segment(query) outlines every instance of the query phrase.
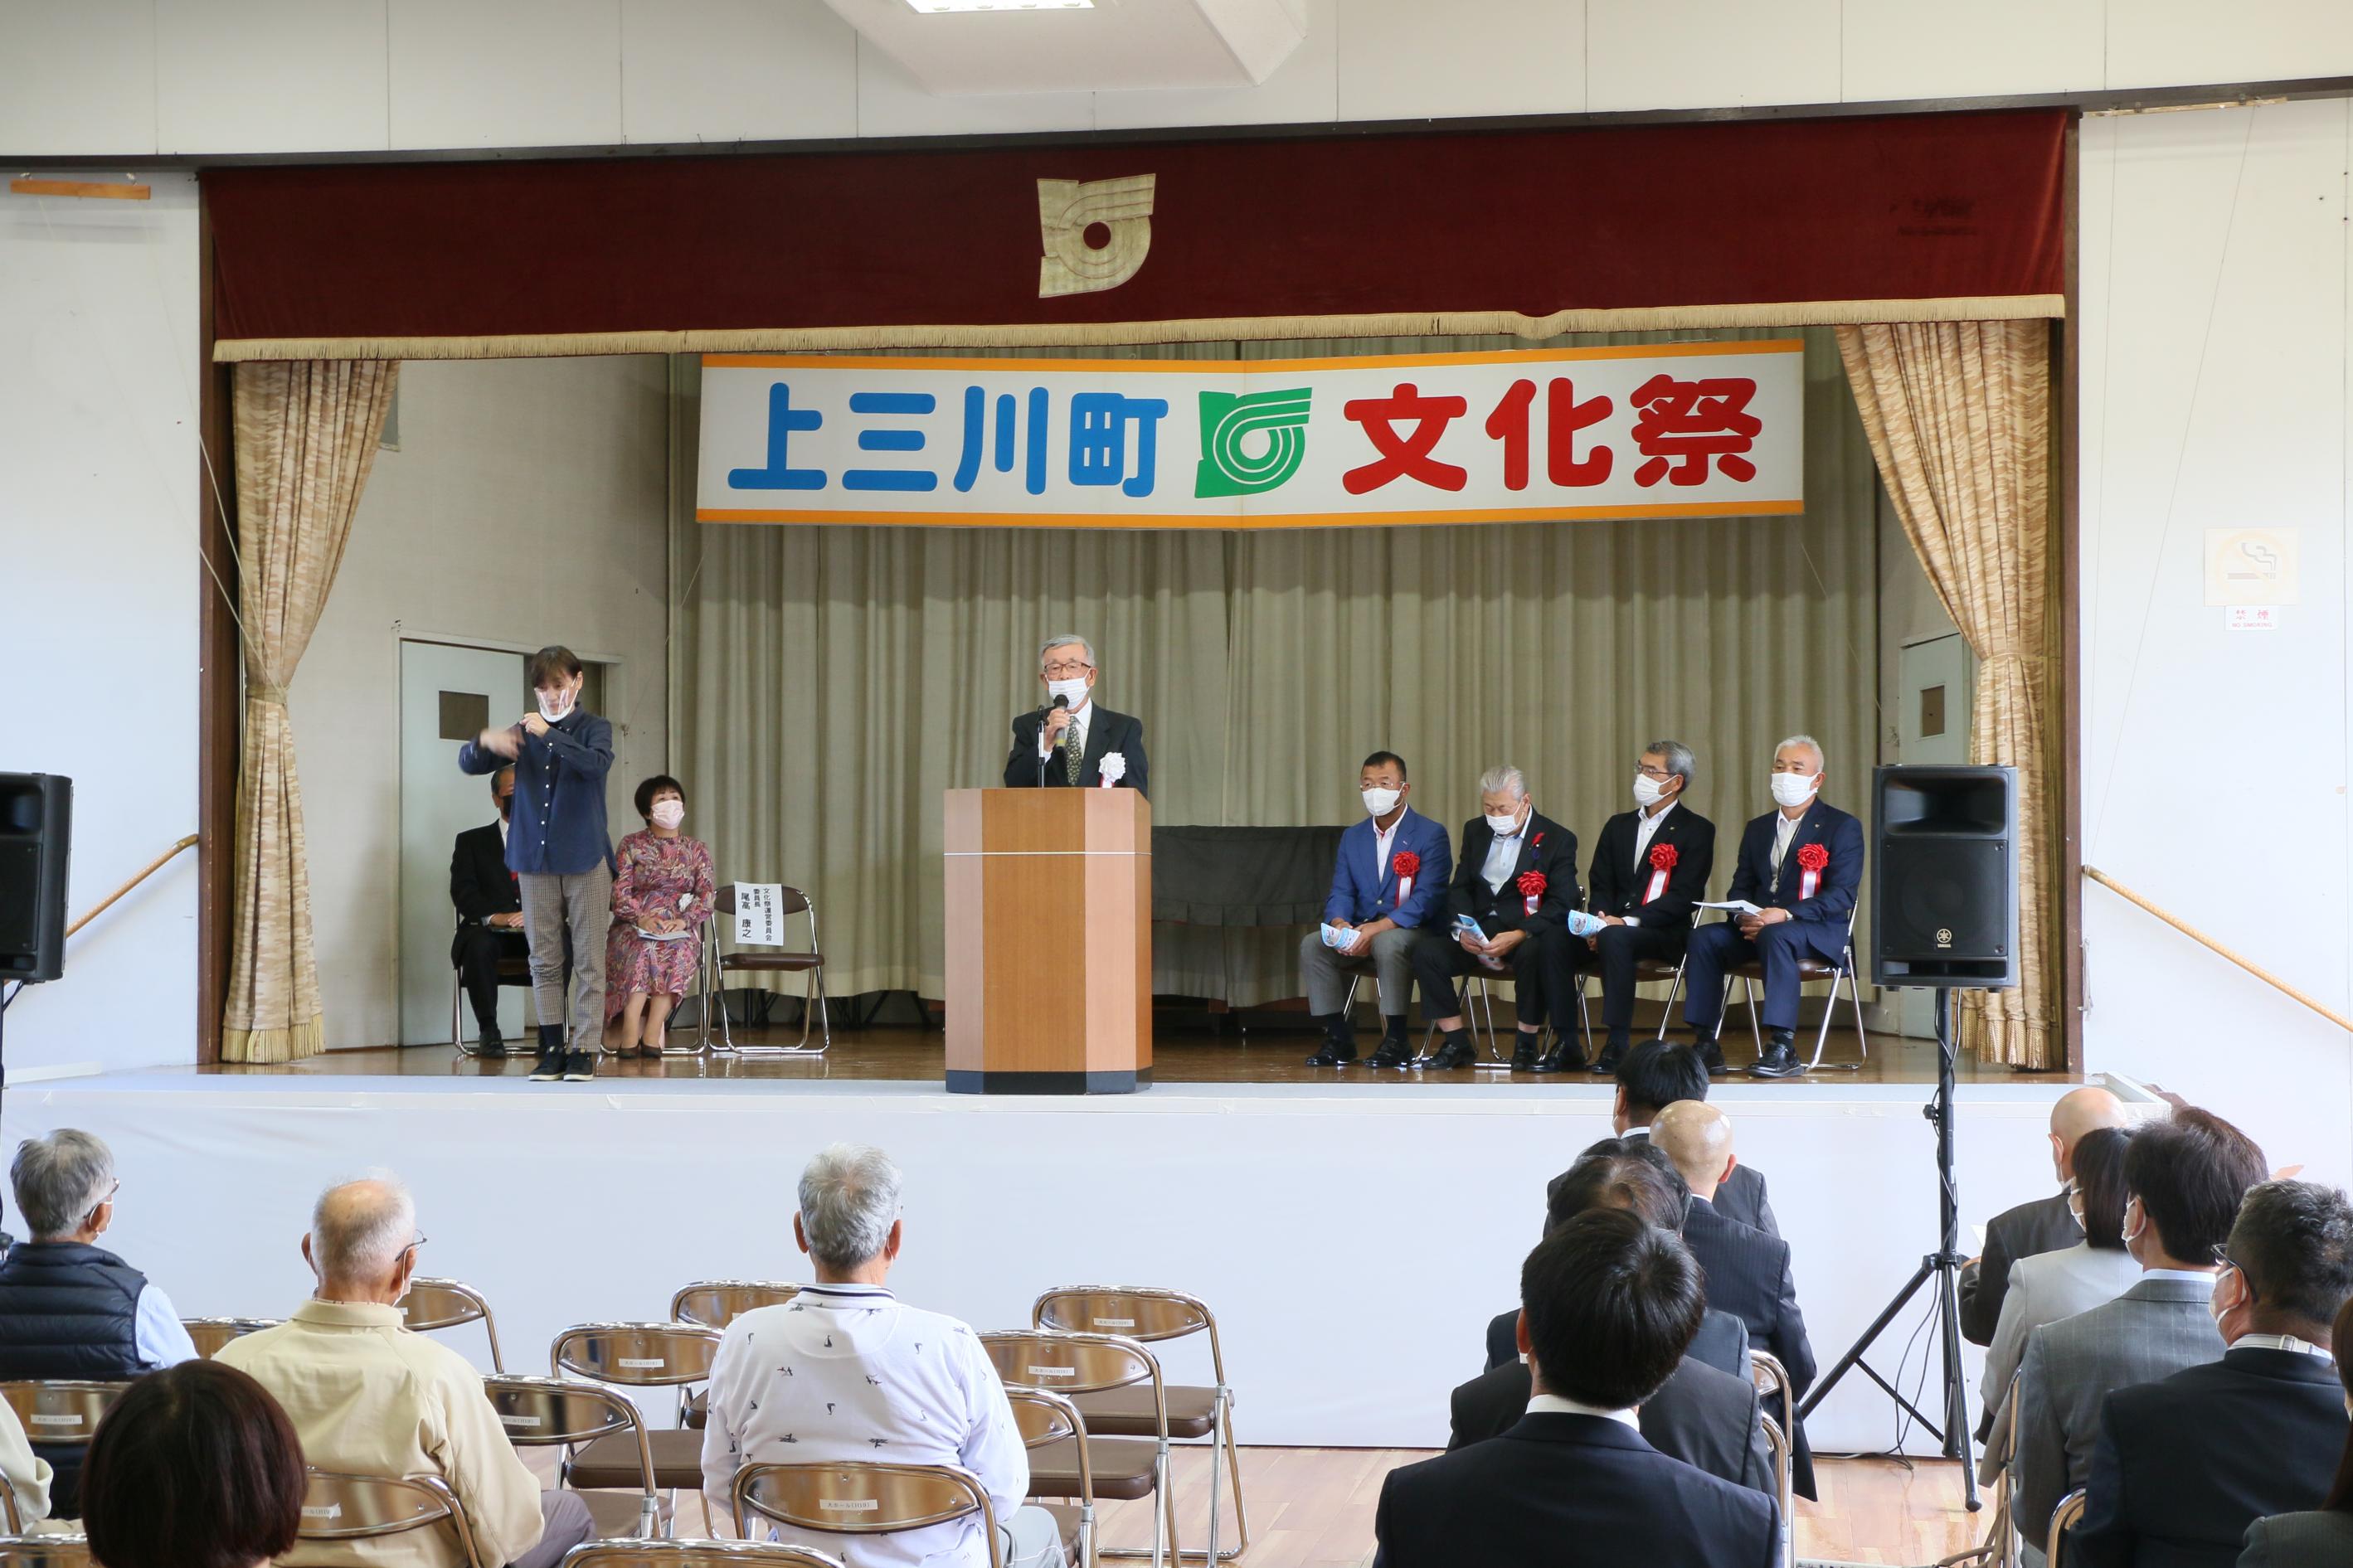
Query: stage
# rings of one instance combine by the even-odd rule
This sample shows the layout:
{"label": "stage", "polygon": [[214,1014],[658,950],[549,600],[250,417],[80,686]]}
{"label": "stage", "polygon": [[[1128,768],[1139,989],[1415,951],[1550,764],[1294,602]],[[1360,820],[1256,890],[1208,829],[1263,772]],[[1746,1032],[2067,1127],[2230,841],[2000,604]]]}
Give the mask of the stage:
{"label": "stage", "polygon": [[[388,1166],[413,1185],[427,1245],[420,1269],[472,1283],[494,1303],[511,1365],[538,1371],[543,1348],[568,1322],[662,1316],[675,1287],[700,1278],[807,1278],[789,1239],[795,1178],[810,1152],[837,1139],[878,1142],[906,1168],[907,1249],[892,1284],[908,1298],[988,1327],[1019,1324],[1040,1289],[1072,1282],[1166,1283],[1199,1293],[1220,1316],[1243,1442],[1324,1447],[1435,1447],[1445,1440],[1447,1391],[1479,1370],[1483,1323],[1515,1300],[1517,1264],[1539,1234],[1543,1185],[1609,1128],[1612,1087],[1603,1079],[1325,1073],[1314,1082],[1185,1082],[1179,1075],[1264,1058],[1269,1077],[1296,1073],[1311,1036],[1253,1029],[1250,1044],[1163,1033],[1154,1088],[1119,1098],[949,1097],[936,1081],[939,1035],[911,1030],[842,1035],[822,1062],[687,1058],[612,1065],[596,1085],[531,1084],[527,1060],[459,1062],[447,1047],[332,1054],[287,1068],[167,1069],[16,1079],[7,1089],[0,1138],[81,1126],[113,1145],[124,1184],[110,1243],[165,1287],[183,1314],[284,1316],[310,1288],[297,1248],[316,1192],[332,1179]],[[1874,1043],[1880,1074],[1721,1082],[1714,1097],[1735,1119],[1741,1157],[1767,1175],[1819,1361],[1828,1365],[1936,1241],[1933,1140],[1920,1115],[1919,1050]],[[2066,1080],[2000,1075],[1959,1088],[1961,1210],[1973,1222],[2050,1189],[2044,1119]],[[1896,1439],[1895,1407],[1863,1378],[1849,1378],[1813,1418],[1818,1450],[1884,1450]],[[1199,1376],[1182,1345],[1170,1348],[1171,1375]],[[1875,1361],[1892,1375],[1908,1320]]]}

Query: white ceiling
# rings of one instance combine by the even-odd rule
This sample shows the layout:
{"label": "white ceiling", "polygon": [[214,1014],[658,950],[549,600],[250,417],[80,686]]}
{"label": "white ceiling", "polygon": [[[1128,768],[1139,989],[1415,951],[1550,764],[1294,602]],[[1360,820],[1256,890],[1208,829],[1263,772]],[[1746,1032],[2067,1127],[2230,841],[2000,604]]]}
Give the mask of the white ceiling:
{"label": "white ceiling", "polygon": [[1093,0],[1092,8],[922,15],[904,0],[826,0],[831,8],[934,94],[1029,93],[1078,90],[1250,87],[1261,84],[1305,37],[1304,0]]}

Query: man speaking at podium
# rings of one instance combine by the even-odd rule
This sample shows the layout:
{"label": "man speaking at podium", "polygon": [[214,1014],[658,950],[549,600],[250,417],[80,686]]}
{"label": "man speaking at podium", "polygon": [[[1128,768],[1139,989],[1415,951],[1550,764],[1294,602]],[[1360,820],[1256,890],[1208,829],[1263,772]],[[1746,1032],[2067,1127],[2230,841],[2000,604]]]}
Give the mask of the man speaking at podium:
{"label": "man speaking at podium", "polygon": [[1017,716],[1012,724],[1013,739],[1002,782],[1008,787],[1128,787],[1148,795],[1148,770],[1140,720],[1094,706],[1091,698],[1097,673],[1092,644],[1074,633],[1048,637],[1039,651],[1039,677],[1046,694],[1041,709]]}

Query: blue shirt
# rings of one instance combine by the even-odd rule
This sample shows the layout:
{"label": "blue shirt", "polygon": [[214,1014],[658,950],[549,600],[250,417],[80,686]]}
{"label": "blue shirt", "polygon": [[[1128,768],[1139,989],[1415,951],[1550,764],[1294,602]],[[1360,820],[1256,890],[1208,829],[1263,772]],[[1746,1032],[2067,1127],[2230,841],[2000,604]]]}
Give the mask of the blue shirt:
{"label": "blue shirt", "polygon": [[[522,747],[514,761],[515,791],[506,845],[506,866],[516,874],[584,875],[611,857],[605,807],[606,779],[614,757],[609,721],[576,708],[538,737],[518,727]],[[460,747],[458,765],[468,774],[490,774],[509,764],[506,759],[469,741]]]}

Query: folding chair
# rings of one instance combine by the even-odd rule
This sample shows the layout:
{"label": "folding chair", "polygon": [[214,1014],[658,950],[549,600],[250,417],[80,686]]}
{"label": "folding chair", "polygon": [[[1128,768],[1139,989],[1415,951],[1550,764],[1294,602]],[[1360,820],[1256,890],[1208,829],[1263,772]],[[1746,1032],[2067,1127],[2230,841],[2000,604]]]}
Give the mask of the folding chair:
{"label": "folding chair", "polygon": [[[1509,1059],[1500,1049],[1493,1021],[1488,973],[1462,975],[1457,988],[1457,1016],[1463,1017],[1473,1037],[1474,1050],[1482,1046],[1488,1060],[1473,1063],[1475,1068],[1487,1068],[1497,1063],[1507,1064]],[[1435,1020],[1426,1023],[1420,1049],[1409,1066],[1422,1069],[1434,1054],[1430,1047],[1437,1035]],[[1472,988],[1474,984],[1478,986],[1476,1008],[1472,1005]]]}
{"label": "folding chair", "polygon": [[1778,1404],[1779,1420],[1785,1436],[1793,1433],[1796,1415],[1794,1390],[1785,1366],[1774,1354],[1752,1347],[1749,1353],[1752,1381],[1761,1395],[1767,1396],[1768,1413]]}
{"label": "folding chair", "polygon": [[657,1541],[593,1541],[570,1549],[559,1568],[845,1568],[839,1558],[812,1549],[775,1543],[709,1540],[664,1540]]}
{"label": "folding chair", "polygon": [[1060,1394],[1022,1384],[1007,1384],[1005,1390],[1026,1449],[1035,1449],[1074,1439],[1079,1464],[1078,1506],[1043,1504],[1057,1522],[1068,1568],[1095,1568],[1093,1486],[1086,1447],[1088,1428],[1076,1405]]}
{"label": "folding chair", "polygon": [[[1165,1389],[1167,1430],[1171,1439],[1209,1440],[1211,1450],[1208,1560],[1229,1561],[1248,1550],[1250,1532],[1237,1446],[1230,1422],[1235,1395],[1225,1376],[1218,1324],[1207,1304],[1191,1294],[1163,1288],[1079,1286],[1050,1289],[1033,1302],[1032,1325],[1056,1331],[1117,1334],[1147,1345],[1207,1333],[1213,1386],[1167,1384]],[[1089,1431],[1105,1436],[1154,1437],[1154,1410],[1142,1387],[1132,1386],[1072,1396]],[[1231,1548],[1218,1545],[1219,1468],[1221,1462],[1232,1491],[1238,1539]]]}
{"label": "folding chair", "polygon": [[986,1489],[973,1474],[957,1467],[838,1460],[830,1463],[746,1465],[735,1474],[733,1490],[734,1524],[739,1535],[750,1537],[754,1520],[791,1529],[853,1536],[887,1534],[956,1521],[977,1514],[987,1546],[989,1568],[1005,1568],[997,1524]]}
{"label": "folding chair", "polygon": [[[28,1380],[0,1382],[0,1397],[10,1406],[37,1454],[43,1446],[79,1451],[87,1447],[107,1410],[129,1386],[128,1381]],[[79,1453],[49,1461],[61,1473],[52,1482],[53,1507],[72,1500],[74,1489],[79,1486]]]}
{"label": "folding chair", "polygon": [[306,1542],[334,1543],[377,1540],[420,1530],[436,1530],[457,1549],[459,1568],[499,1568],[480,1561],[470,1523],[459,1499],[445,1482],[434,1475],[399,1478],[327,1471],[313,1467],[307,1469],[308,1481],[298,1538]]}
{"label": "folding chair", "polygon": [[[1822,1057],[1841,984],[1848,989],[1862,1057],[1867,1059],[1868,1047],[1860,997],[1861,982],[1855,967],[1853,929],[1858,910],[1851,910],[1841,956],[1834,963],[1812,957],[1799,960],[1799,984],[1829,980],[1831,985],[1808,1071],[1819,1070],[1823,1068]],[[1760,1058],[1765,1047],[1755,985],[1765,976],[1761,963],[1750,962],[1731,966],[1726,972],[1718,1023],[1728,1009],[1731,983],[1736,977],[1742,982],[1754,1044]],[[1830,1063],[1831,1070],[1860,1071],[1861,1063]]]}
{"label": "folding chair", "polygon": [[639,1498],[635,1500],[605,1492],[583,1492],[598,1537],[653,1539],[667,1533],[667,1521],[643,1419],[629,1401],[598,1384],[546,1378],[493,1374],[484,1378],[485,1391],[512,1444],[518,1448],[563,1445],[567,1457],[560,1479],[571,1484],[569,1455],[576,1448],[609,1436],[627,1435],[638,1452]]}
{"label": "folding chair", "polygon": [[[466,1006],[462,973],[453,963],[452,970],[452,1042],[461,1056],[480,1057],[477,1042],[468,1042],[464,1031]],[[520,987],[529,991],[533,984],[527,959],[501,958],[494,972],[498,987]],[[567,963],[566,972],[567,986],[570,970]],[[523,933],[518,931],[512,933],[519,937]]]}
{"label": "folding chair", "polygon": [[[723,1330],[736,1316],[756,1308],[789,1302],[803,1288],[797,1283],[783,1282],[712,1280],[693,1282],[675,1292],[670,1306],[670,1319]],[[697,1391],[688,1396],[681,1425],[690,1429],[702,1430],[707,1419],[707,1391]]]}
{"label": "folding chair", "polygon": [[[93,1562],[86,1536],[75,1533],[27,1535],[13,1533],[0,1539],[0,1568],[92,1568]],[[22,1528],[13,1523],[14,1506],[11,1502],[12,1531]]]}
{"label": "folding chair", "polygon": [[1794,1547],[1792,1447],[1784,1428],[1775,1417],[1768,1414],[1760,1415],[1760,1424],[1774,1468],[1778,1533],[1783,1568],[1796,1568]]}
{"label": "folding chair", "polygon": [[237,1338],[267,1329],[280,1326],[282,1320],[227,1317],[183,1318],[182,1322],[201,1359],[212,1359],[221,1348]]}
{"label": "folding chair", "polygon": [[[681,1415],[685,1409],[688,1384],[707,1382],[722,1336],[716,1328],[684,1322],[603,1322],[576,1325],[559,1332],[551,1347],[551,1370],[557,1378],[569,1376],[630,1388],[678,1389]],[[639,1463],[634,1437],[617,1432],[589,1442],[569,1457],[566,1471],[569,1485],[581,1489],[625,1489],[638,1485]],[[646,1432],[656,1484],[664,1490],[702,1489],[702,1434],[691,1428],[655,1428]]]}
{"label": "folding chair", "polygon": [[1957,1568],[1966,1563],[1980,1564],[1984,1568],[2018,1568],[2018,1536],[2014,1527],[2013,1464],[2016,1455],[2015,1404],[2020,1378],[2013,1373],[2001,1407],[2010,1414],[1998,1426],[1998,1444],[1989,1447],[1989,1457],[2000,1462],[1994,1484],[1992,1515],[1986,1538],[1977,1546],[1940,1559],[1934,1568]]}
{"label": "folding chair", "polygon": [[2080,1521],[2085,1510],[2087,1494],[2084,1489],[2079,1489],[2065,1495],[2055,1507],[2049,1526],[2046,1547],[2046,1568],[2062,1568],[2066,1532]]}
{"label": "folding chair", "polygon": [[[702,997],[702,1036],[696,1051],[709,1048],[710,1001],[714,991],[718,996],[723,1049],[745,1057],[822,1057],[830,1047],[829,1020],[823,975],[824,961],[813,901],[801,890],[788,886],[780,889],[779,914],[784,918],[805,912],[809,919],[808,952],[760,949],[747,952],[722,952],[719,946],[726,918],[736,911],[737,885],[732,883],[716,889],[704,951],[708,963]],[[796,972],[807,973],[800,1042],[793,1047],[734,1045],[725,1014],[723,980],[729,973],[769,973]],[[808,1043],[812,1007],[822,1031],[822,1043],[813,1048]]]}
{"label": "folding chair", "polygon": [[1686,955],[1680,955],[1672,966],[1662,960],[1642,958],[1635,961],[1636,984],[1650,984],[1663,980],[1671,981],[1671,990],[1662,1013],[1659,1026],[1653,1038],[1664,1040],[1673,1016],[1675,1004],[1683,993]]}
{"label": "folding chair", "polygon": [[[1151,1552],[1098,1551],[1098,1556],[1146,1556],[1158,1568],[1178,1549],[1169,1479],[1170,1446],[1166,1387],[1156,1357],[1135,1339],[1110,1334],[1034,1329],[1029,1331],[985,1332],[977,1336],[1004,1383],[1053,1390],[1078,1405],[1082,1396],[1150,1384],[1148,1442],[1089,1434],[1037,1448],[1031,1455],[1029,1495],[1039,1498],[1072,1498],[1087,1481],[1094,1497],[1121,1500],[1156,1499]],[[1212,1530],[1217,1494],[1212,1489]]]}
{"label": "folding chair", "polygon": [[494,1318],[486,1299],[479,1292],[455,1279],[419,1277],[412,1279],[409,1290],[402,1304],[406,1327],[413,1331],[427,1332],[480,1321],[486,1329],[493,1371],[504,1372]]}

